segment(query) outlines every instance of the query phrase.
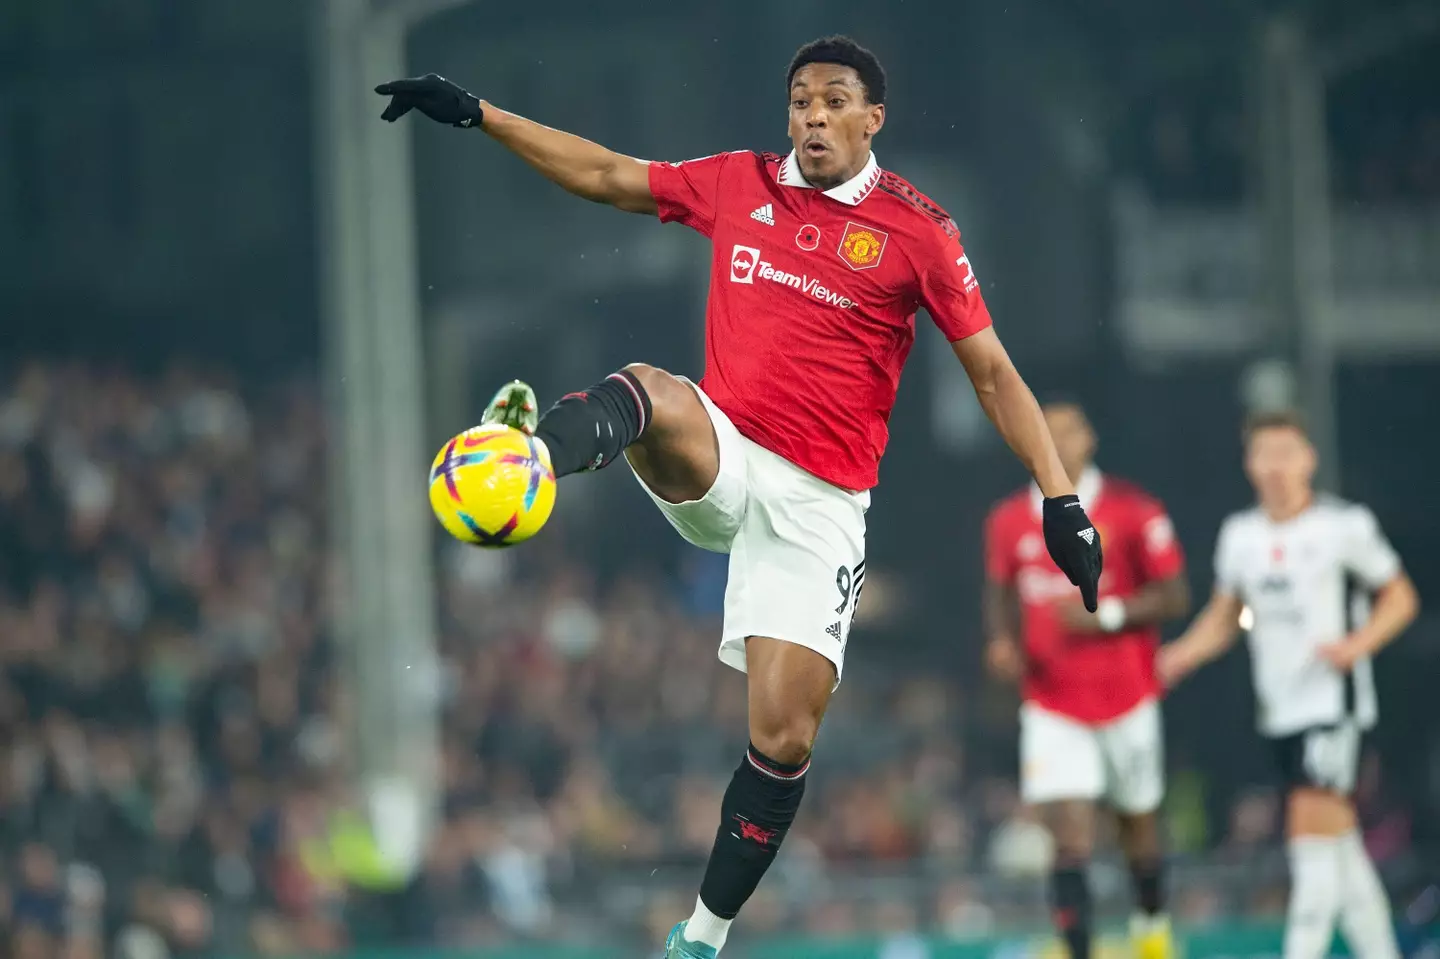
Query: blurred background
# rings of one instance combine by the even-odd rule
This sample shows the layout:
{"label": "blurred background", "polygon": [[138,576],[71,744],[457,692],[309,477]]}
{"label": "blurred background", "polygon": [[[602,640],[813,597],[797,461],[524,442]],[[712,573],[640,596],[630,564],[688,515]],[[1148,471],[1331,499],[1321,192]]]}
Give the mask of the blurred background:
{"label": "blurred background", "polygon": [[[581,203],[550,186],[476,132],[380,122],[376,81],[435,70],[503,106],[639,156],[676,160],[734,148],[786,150],[782,72],[796,46],[823,33],[848,32],[876,51],[890,72],[889,121],[876,153],[959,221],[1001,334],[1037,392],[1079,398],[1098,426],[1102,467],[1134,479],[1167,501],[1203,598],[1218,521],[1247,502],[1236,430],[1245,410],[1298,403],[1316,427],[1330,488],[1372,505],[1430,604],[1424,618],[1378,661],[1383,720],[1366,757],[1358,799],[1367,843],[1410,927],[1433,916],[1440,868],[1440,577],[1435,406],[1440,403],[1440,4],[1425,2],[853,2],[496,5],[455,0],[3,0],[0,18],[0,950],[5,959],[189,959],[443,949],[510,957],[646,956],[692,902],[723,787],[745,741],[743,678],[714,661],[726,565],[676,538],[622,468],[569,483],[543,536],[513,553],[464,549],[437,536],[421,488],[432,450],[476,419],[497,382],[521,375],[548,399],[632,360],[699,375],[707,246],[698,236]],[[1042,954],[1048,842],[1016,799],[1016,693],[988,682],[980,665],[981,520],[992,502],[1025,479],[982,416],[947,346],[923,320],[870,517],[870,576],[843,689],[824,729],[807,806],[726,955],[901,959]],[[1167,701],[1173,900],[1191,955],[1275,955],[1286,891],[1276,791],[1254,724],[1246,654],[1239,649]],[[1109,916],[1126,915],[1124,870],[1102,861],[1094,873]]]}

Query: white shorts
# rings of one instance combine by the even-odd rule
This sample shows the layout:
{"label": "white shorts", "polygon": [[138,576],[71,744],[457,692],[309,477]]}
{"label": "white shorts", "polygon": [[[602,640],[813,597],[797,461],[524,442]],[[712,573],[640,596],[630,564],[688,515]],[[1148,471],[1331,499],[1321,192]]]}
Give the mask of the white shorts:
{"label": "white shorts", "polygon": [[820,653],[834,664],[838,686],[849,632],[865,574],[865,512],[869,504],[869,492],[854,493],[829,484],[742,436],[726,415],[698,387],[686,380],[707,410],[718,438],[719,470],[715,482],[701,499],[675,504],[664,501],[640,481],[672,526],[692,545],[730,556],[719,660],[743,672],[746,668],[745,639],[753,635],[799,644]]}
{"label": "white shorts", "polygon": [[1149,698],[1107,724],[1093,726],[1027,702],[1020,709],[1021,792],[1025,803],[1036,804],[1067,800],[1103,801],[1121,813],[1140,814],[1156,810],[1164,797],[1163,731],[1158,701]]}

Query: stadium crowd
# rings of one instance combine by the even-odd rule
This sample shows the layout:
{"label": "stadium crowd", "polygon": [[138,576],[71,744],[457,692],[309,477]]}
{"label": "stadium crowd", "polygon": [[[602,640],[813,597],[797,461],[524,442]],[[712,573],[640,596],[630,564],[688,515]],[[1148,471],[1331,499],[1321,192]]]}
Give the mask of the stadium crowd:
{"label": "stadium crowd", "polygon": [[[342,685],[328,620],[334,559],[325,546],[324,421],[315,383],[304,376],[259,386],[191,368],[150,376],[83,363],[31,364],[0,378],[0,954],[14,959],[312,954],[393,940],[455,945],[575,936],[616,920],[653,939],[686,907],[667,890],[690,887],[713,839],[715,806],[744,740],[744,681],[714,662],[714,576],[623,575],[602,580],[546,548],[499,554],[444,548],[441,613],[447,691],[444,736],[444,820],[418,881],[396,894],[349,889],[323,851],[329,822],[345,803],[345,717],[359,705]],[[969,695],[953,676],[871,680],[851,676],[824,733],[813,796],[764,895],[746,913],[746,933],[796,924],[816,934],[935,929],[959,939],[1034,920],[1050,846],[997,763],[964,748]],[[1179,886],[1176,908],[1186,919],[1277,914],[1285,902],[1281,873],[1254,867],[1275,860],[1277,807],[1265,791],[1242,796],[1219,843],[1206,842],[1204,779],[1182,769],[1168,810],[1177,851],[1215,845],[1210,876]],[[1405,851],[1406,814],[1373,802],[1370,839],[1380,859]],[[887,877],[885,883],[846,884],[853,874]]]}

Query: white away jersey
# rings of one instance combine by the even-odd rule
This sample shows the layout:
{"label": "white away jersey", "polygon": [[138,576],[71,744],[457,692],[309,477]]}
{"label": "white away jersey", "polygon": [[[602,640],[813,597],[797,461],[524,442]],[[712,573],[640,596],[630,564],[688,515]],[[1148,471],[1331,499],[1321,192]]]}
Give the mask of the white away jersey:
{"label": "white away jersey", "polygon": [[1370,661],[1359,660],[1350,674],[1340,674],[1317,656],[1317,647],[1340,640],[1369,616],[1369,596],[1400,573],[1400,561],[1367,507],[1323,496],[1304,512],[1284,523],[1274,523],[1258,507],[1231,515],[1221,527],[1215,559],[1217,588],[1242,600],[1255,617],[1249,635],[1261,733],[1273,738],[1348,720],[1368,729],[1376,720],[1377,707]]}

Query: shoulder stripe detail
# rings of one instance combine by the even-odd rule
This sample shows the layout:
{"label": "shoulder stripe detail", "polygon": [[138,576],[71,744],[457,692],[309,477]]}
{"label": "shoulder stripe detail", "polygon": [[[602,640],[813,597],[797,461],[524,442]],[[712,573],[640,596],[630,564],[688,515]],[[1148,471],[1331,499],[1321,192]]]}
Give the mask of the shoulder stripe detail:
{"label": "shoulder stripe detail", "polygon": [[907,182],[896,174],[886,171],[880,178],[878,189],[901,200],[934,222],[950,237],[958,236],[960,231],[952,218],[937,204],[919,192]]}

